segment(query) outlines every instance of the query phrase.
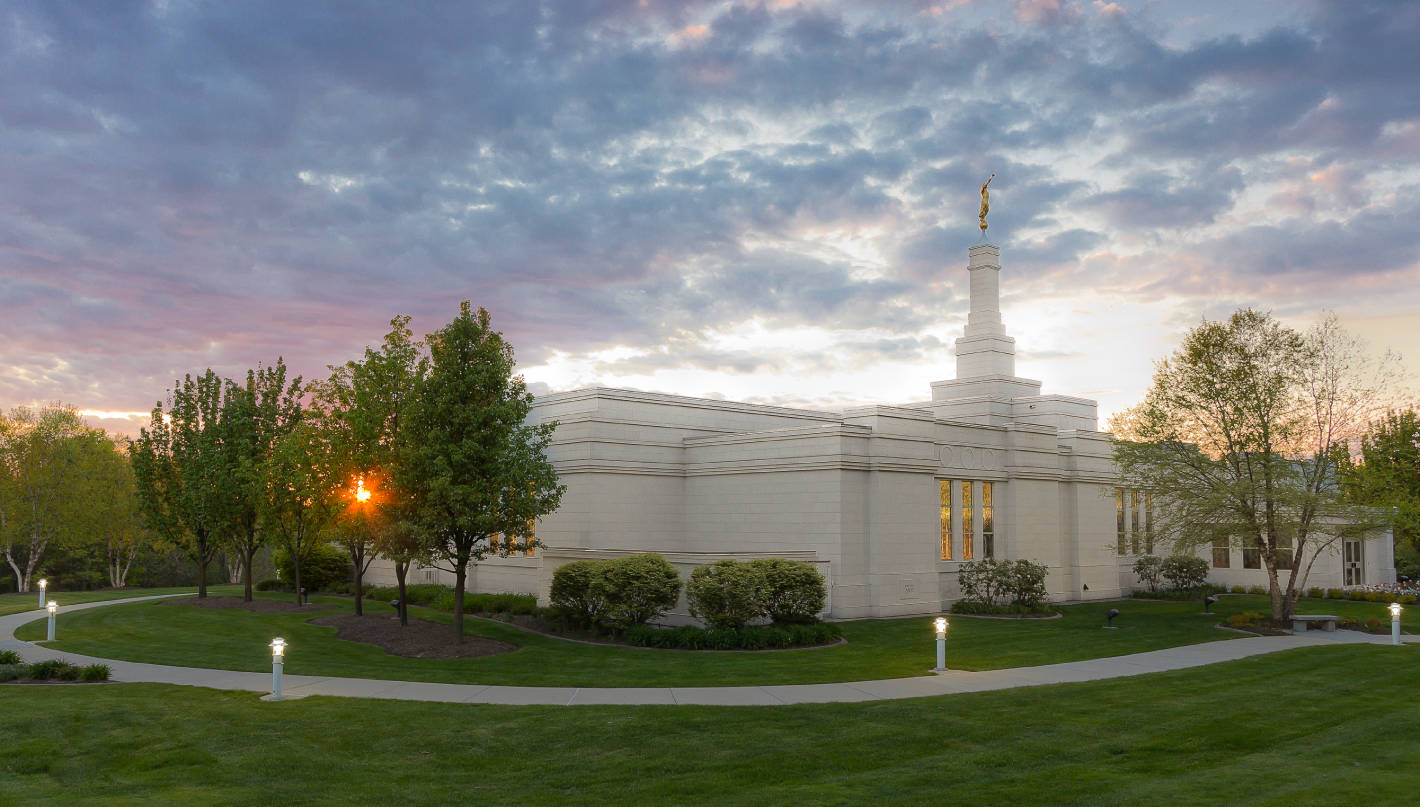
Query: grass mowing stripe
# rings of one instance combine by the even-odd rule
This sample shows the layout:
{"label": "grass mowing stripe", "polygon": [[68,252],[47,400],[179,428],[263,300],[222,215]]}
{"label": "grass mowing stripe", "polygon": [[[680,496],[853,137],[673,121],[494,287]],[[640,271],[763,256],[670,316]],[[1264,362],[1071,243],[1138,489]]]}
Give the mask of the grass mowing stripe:
{"label": "grass mowing stripe", "polygon": [[14,803],[369,804],[388,800],[403,804],[716,804],[915,805],[927,803],[1207,805],[1409,803],[1418,751],[1382,727],[1414,725],[1420,712],[1412,681],[1420,647],[1337,646],[1305,649],[1212,666],[1119,680],[891,702],[759,708],[675,707],[509,707],[406,703],[330,698],[263,704],[247,694],[154,685],[75,687],[0,687],[0,778]]}

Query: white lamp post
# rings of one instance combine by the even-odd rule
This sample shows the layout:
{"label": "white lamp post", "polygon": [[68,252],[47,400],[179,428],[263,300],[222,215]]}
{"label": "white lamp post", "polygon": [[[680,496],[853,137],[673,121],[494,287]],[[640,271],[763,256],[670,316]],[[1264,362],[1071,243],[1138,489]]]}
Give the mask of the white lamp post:
{"label": "white lamp post", "polygon": [[945,617],[937,617],[933,623],[936,635],[936,666],[933,671],[938,672],[946,671],[945,662],[945,644],[948,622]]}
{"label": "white lamp post", "polygon": [[277,700],[282,698],[282,675],[284,663],[284,652],[286,645],[285,639],[277,637],[271,642],[270,647],[272,651],[273,673],[271,699]]}
{"label": "white lamp post", "polygon": [[1392,645],[1400,645],[1400,615],[1403,607],[1397,602],[1392,602],[1389,607],[1392,620]]}
{"label": "white lamp post", "polygon": [[39,582],[38,605],[39,608],[44,608],[46,605],[46,597],[47,579],[41,579]]}
{"label": "white lamp post", "polygon": [[50,600],[47,604],[48,617],[47,632],[47,641],[51,642],[55,640],[55,627],[57,608],[57,601]]}

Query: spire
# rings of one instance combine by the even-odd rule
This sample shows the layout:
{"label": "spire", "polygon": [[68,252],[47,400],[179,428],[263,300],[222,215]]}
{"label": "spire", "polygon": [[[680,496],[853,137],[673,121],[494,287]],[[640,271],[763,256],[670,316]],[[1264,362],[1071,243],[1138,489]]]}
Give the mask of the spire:
{"label": "spire", "polygon": [[956,340],[957,379],[987,376],[1014,377],[1014,339],[1006,335],[999,308],[999,295],[1000,251],[995,244],[985,243],[969,247],[970,310],[963,337]]}

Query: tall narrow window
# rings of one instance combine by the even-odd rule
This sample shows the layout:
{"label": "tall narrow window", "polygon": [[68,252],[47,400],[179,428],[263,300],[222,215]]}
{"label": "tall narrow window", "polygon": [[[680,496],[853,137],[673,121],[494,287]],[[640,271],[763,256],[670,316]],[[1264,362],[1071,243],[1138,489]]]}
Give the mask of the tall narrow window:
{"label": "tall narrow window", "polygon": [[1230,543],[1228,537],[1214,538],[1212,545],[1212,564],[1213,568],[1230,568]]}
{"label": "tall narrow window", "polygon": [[951,482],[942,479],[939,483],[940,495],[940,541],[940,559],[945,560],[951,560],[953,539],[951,501]]}
{"label": "tall narrow window", "polygon": [[1276,547],[1276,566],[1277,570],[1292,570],[1294,562],[1293,542],[1290,537],[1278,537]]}
{"label": "tall narrow window", "polygon": [[1154,542],[1152,495],[1152,491],[1144,491],[1145,531],[1145,554],[1153,554]]}
{"label": "tall narrow window", "polygon": [[994,529],[993,482],[982,482],[982,550],[983,558],[990,559],[994,557]]}
{"label": "tall narrow window", "polygon": [[1141,503],[1140,491],[1133,488],[1130,492],[1130,504],[1131,518],[1130,522],[1131,550],[1132,554],[1136,555],[1140,554],[1140,515]]}
{"label": "tall narrow window", "polygon": [[1124,503],[1124,488],[1116,488],[1116,507],[1117,529],[1117,554],[1122,555],[1127,554],[1126,527]]}
{"label": "tall narrow window", "polygon": [[974,537],[975,533],[973,519],[974,515],[973,506],[973,482],[963,481],[961,486],[962,542],[962,560],[971,560],[974,556]]}

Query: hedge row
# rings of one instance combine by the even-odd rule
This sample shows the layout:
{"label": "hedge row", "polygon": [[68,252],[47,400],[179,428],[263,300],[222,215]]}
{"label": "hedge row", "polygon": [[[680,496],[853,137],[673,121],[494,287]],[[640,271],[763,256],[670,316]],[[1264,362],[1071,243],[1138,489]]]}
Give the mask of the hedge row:
{"label": "hedge row", "polygon": [[678,602],[681,584],[677,570],[663,557],[653,552],[613,559],[578,561],[563,565],[554,572],[549,595],[550,604],[574,626],[624,631],[664,615]]}
{"label": "hedge row", "polygon": [[104,664],[94,664],[81,667],[59,660],[49,660],[26,664],[22,663],[17,655],[6,656],[0,655],[0,682],[23,680],[48,680],[94,682],[108,681],[111,673],[110,668]]}
{"label": "hedge row", "polygon": [[704,650],[750,650],[777,649],[828,644],[841,637],[841,629],[835,624],[817,622],[808,624],[783,624],[711,629],[689,626],[662,628],[646,625],[634,626],[626,631],[627,642],[632,645],[667,649]]}
{"label": "hedge row", "polygon": [[827,594],[823,578],[811,563],[776,558],[765,558],[742,562],[729,559],[698,567],[693,571],[687,584],[690,615],[703,620],[711,629],[737,629],[756,619],[767,618],[778,624],[813,623],[824,606]]}

